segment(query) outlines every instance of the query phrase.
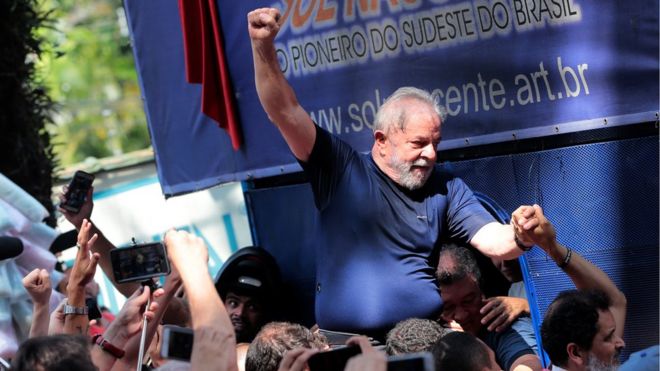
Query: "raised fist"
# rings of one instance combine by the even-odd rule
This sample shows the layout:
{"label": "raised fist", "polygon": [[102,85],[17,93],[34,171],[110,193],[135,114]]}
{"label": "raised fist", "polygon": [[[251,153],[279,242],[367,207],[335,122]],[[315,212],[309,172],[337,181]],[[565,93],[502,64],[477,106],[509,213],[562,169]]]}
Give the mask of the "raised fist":
{"label": "raised fist", "polygon": [[278,22],[280,18],[280,11],[274,8],[261,8],[251,11],[247,16],[249,35],[252,40],[257,40],[264,41],[273,40],[279,31],[280,27]]}
{"label": "raised fist", "polygon": [[25,276],[22,281],[25,288],[34,302],[45,304],[49,303],[51,292],[51,284],[48,272],[44,269],[40,269],[36,268]]}

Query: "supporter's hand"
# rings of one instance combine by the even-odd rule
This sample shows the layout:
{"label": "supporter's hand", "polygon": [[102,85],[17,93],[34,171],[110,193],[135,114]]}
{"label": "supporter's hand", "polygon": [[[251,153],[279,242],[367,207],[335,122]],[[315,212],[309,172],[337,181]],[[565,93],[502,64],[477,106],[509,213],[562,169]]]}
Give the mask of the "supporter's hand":
{"label": "supporter's hand", "polygon": [[355,336],[348,339],[346,343],[348,345],[360,346],[362,353],[351,358],[349,360],[345,368],[346,371],[387,371],[387,358],[384,352],[376,350],[365,336]]}
{"label": "supporter's hand", "polygon": [[172,264],[183,277],[187,273],[202,270],[206,273],[208,258],[208,251],[203,239],[184,231],[177,231],[172,229],[167,232],[164,239],[168,255]]}
{"label": "supporter's hand", "polygon": [[[77,230],[80,230],[82,223],[84,219],[90,220],[93,209],[93,202],[92,198],[93,192],[93,187],[90,187],[85,200],[78,213],[74,213],[65,209],[59,206],[58,209],[65,217]],[[65,203],[66,201],[66,194],[69,186],[64,185],[62,191],[59,196],[60,204]]]}
{"label": "supporter's hand", "polygon": [[52,290],[48,270],[36,268],[25,276],[22,281],[24,288],[25,288],[35,304],[43,305],[47,305],[49,302]]}
{"label": "supporter's hand", "polygon": [[257,41],[255,40],[264,41],[273,40],[279,31],[280,27],[278,22],[280,18],[280,11],[274,8],[260,8],[249,12],[247,18],[249,35],[252,40]]}
{"label": "supporter's hand", "polygon": [[172,264],[170,273],[167,277],[163,286],[164,292],[174,294],[181,287],[182,283],[181,275],[176,267]]}
{"label": "supporter's hand", "polygon": [[309,369],[307,362],[311,356],[319,352],[319,350],[317,349],[298,348],[291,350],[287,351],[281,361],[279,366],[278,371],[300,371]]}
{"label": "supporter's hand", "polygon": [[[124,343],[129,339],[136,335],[142,328],[144,314],[150,322],[154,317],[154,313],[158,308],[158,302],[152,301],[148,309],[145,308],[152,290],[147,286],[140,286],[127,300],[122,308],[108,328],[105,333],[105,338],[114,343]],[[154,297],[160,296],[164,293],[163,289],[158,289],[154,291]]]}
{"label": "supporter's hand", "polygon": [[65,316],[63,312],[64,305],[67,303],[67,299],[65,297],[58,305],[55,310],[51,313],[48,331],[48,335],[60,334],[64,333],[64,326]]}
{"label": "supporter's hand", "polygon": [[[527,244],[528,241],[539,246],[549,253],[549,249],[553,247],[556,240],[556,232],[553,226],[544,215],[542,208],[535,203],[533,206],[521,206],[512,216],[512,222],[514,230],[523,243]],[[522,212],[518,213],[519,209]]]}
{"label": "supporter's hand", "polygon": [[534,245],[534,240],[530,237],[528,232],[539,224],[535,216],[535,211],[532,206],[522,205],[511,214],[511,224],[515,235],[518,240],[526,246],[530,247]]}
{"label": "supporter's hand", "polygon": [[77,244],[78,250],[71,272],[68,283],[67,290],[72,289],[80,289],[84,290],[85,286],[93,279],[98,261],[101,256],[97,253],[91,253],[91,249],[98,237],[97,233],[90,237],[91,223],[85,219],[82,223],[78,236]]}
{"label": "supporter's hand", "polygon": [[500,296],[484,299],[485,305],[481,308],[480,312],[483,316],[481,322],[484,325],[488,325],[488,330],[493,331],[500,332],[508,328],[520,315],[525,313],[530,314],[529,304],[525,299],[513,297]]}

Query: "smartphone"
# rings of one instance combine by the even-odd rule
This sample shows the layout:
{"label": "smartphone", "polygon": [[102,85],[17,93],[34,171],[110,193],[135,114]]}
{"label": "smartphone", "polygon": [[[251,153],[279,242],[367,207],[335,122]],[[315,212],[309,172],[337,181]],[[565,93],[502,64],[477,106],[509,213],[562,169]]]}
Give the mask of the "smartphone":
{"label": "smartphone", "polygon": [[80,210],[86,199],[87,194],[92,185],[94,179],[94,175],[81,171],[77,171],[69,184],[65,195],[66,201],[60,205],[64,209],[77,214]]}
{"label": "smartphone", "polygon": [[162,330],[161,357],[168,359],[174,359],[186,361],[189,361],[191,356],[194,338],[194,334],[192,329],[173,325],[164,325]]}
{"label": "smartphone", "polygon": [[116,283],[122,283],[138,281],[143,281],[155,277],[164,276],[170,274],[170,267],[165,248],[161,242],[149,243],[114,249],[110,251],[111,262]]}
{"label": "smartphone", "polygon": [[88,319],[91,320],[95,319],[99,319],[103,316],[102,315],[98,306],[97,301],[95,298],[86,298],[86,306],[88,309]]}
{"label": "smartphone", "polygon": [[361,353],[361,349],[357,346],[345,346],[332,349],[328,351],[320,352],[313,355],[308,359],[308,364],[310,371],[327,371],[342,370],[345,368],[346,364],[350,358]]}
{"label": "smartphone", "polygon": [[390,371],[433,371],[435,367],[433,356],[430,352],[421,352],[417,353],[414,353],[391,356],[388,357],[387,370]]}
{"label": "smartphone", "polygon": [[[332,331],[324,329],[319,329],[318,332],[326,337],[329,345],[333,348],[337,346],[341,346],[345,345],[347,340],[355,336],[359,336],[361,334],[344,332]],[[371,345],[375,346],[380,344],[378,341],[373,339],[374,338],[369,337],[369,342],[370,340]]]}

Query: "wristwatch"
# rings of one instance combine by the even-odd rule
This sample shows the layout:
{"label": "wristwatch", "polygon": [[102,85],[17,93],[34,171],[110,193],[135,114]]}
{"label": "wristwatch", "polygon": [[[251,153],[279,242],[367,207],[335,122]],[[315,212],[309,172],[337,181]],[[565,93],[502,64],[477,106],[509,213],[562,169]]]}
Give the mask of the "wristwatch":
{"label": "wristwatch", "polygon": [[92,338],[92,342],[100,347],[104,351],[112,355],[116,358],[121,358],[125,355],[125,351],[112,344],[104,338],[101,334],[97,334]]}
{"label": "wristwatch", "polygon": [[63,310],[63,314],[66,315],[74,314],[77,315],[87,315],[88,313],[88,309],[85,305],[85,307],[77,307],[66,304],[65,303]]}

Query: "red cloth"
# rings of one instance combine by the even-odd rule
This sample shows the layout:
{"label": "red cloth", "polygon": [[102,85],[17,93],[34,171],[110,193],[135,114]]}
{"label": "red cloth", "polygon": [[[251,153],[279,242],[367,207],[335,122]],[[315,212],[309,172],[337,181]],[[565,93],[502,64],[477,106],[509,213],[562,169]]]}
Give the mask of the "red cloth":
{"label": "red cloth", "polygon": [[217,122],[220,127],[228,131],[234,150],[238,150],[243,142],[232,97],[233,91],[231,87],[229,74],[225,60],[220,21],[215,0],[179,0],[179,11],[182,25],[187,81],[191,83],[202,83],[202,112]]}

